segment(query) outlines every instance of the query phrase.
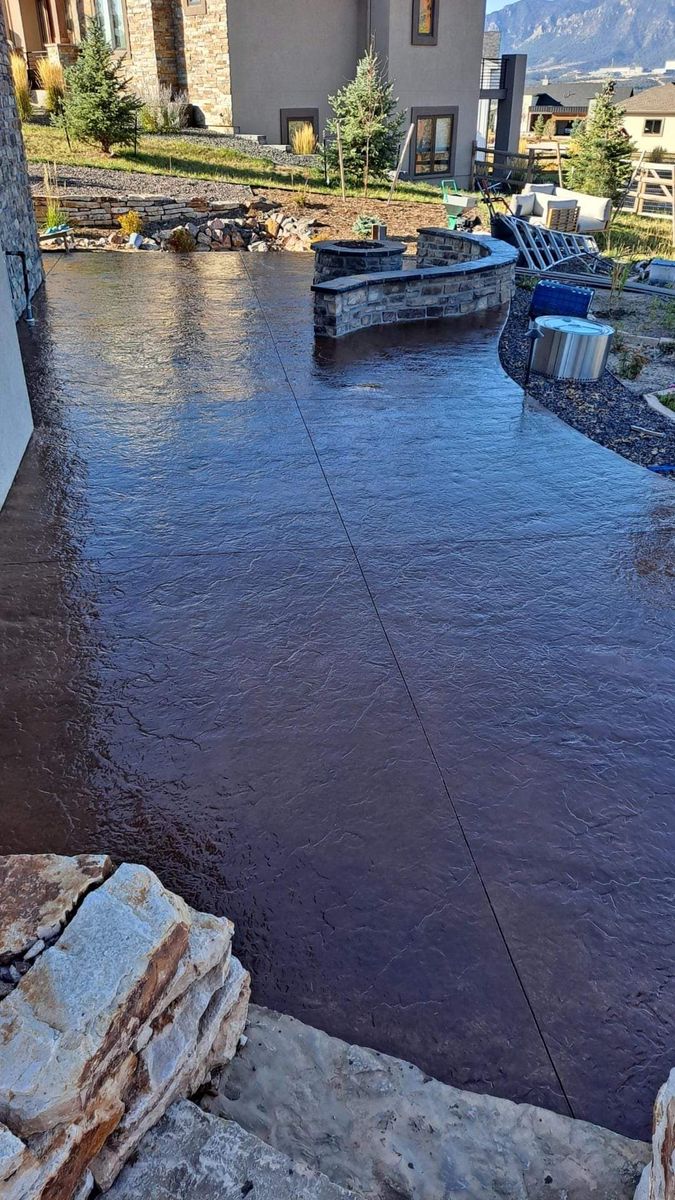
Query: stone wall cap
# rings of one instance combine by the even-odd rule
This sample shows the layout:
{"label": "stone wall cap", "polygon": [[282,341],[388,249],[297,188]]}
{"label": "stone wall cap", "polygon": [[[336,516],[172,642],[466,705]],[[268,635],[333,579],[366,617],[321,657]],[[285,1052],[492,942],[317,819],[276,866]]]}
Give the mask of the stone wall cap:
{"label": "stone wall cap", "polygon": [[474,273],[488,273],[514,262],[518,252],[514,250],[512,254],[497,257],[493,256],[435,267],[414,268],[410,270],[343,276],[330,281],[314,284],[312,291],[325,294],[344,293],[371,285],[396,282],[405,283],[427,279],[455,278]]}
{"label": "stone wall cap", "polygon": [[405,251],[405,244],[388,239],[375,241],[369,240],[358,241],[357,239],[334,240],[330,239],[313,243],[312,249],[316,252],[321,250],[334,252],[338,255],[360,257],[366,252],[377,253],[380,257],[384,254],[398,255]]}

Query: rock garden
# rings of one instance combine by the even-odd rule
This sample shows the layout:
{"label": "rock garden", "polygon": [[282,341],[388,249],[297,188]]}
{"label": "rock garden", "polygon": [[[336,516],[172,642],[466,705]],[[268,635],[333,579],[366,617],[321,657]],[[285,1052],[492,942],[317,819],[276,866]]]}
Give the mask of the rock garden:
{"label": "rock garden", "polygon": [[[675,292],[672,301],[658,294],[632,293],[615,287],[610,289],[597,288],[591,314],[614,325],[616,331],[607,369],[599,381],[589,382],[550,379],[533,373],[528,384],[528,394],[585,435],[645,467],[655,469],[675,467],[675,411],[670,414],[668,396],[675,384]],[[504,367],[515,381],[524,385],[529,350],[528,315],[535,279],[521,275],[500,344],[500,356]]]}

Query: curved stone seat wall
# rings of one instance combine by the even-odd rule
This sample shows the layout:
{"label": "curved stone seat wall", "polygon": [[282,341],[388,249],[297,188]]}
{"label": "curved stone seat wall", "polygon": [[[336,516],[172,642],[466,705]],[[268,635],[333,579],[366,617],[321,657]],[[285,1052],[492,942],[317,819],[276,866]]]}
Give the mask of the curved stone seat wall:
{"label": "curved stone seat wall", "polygon": [[402,322],[457,317],[498,307],[510,301],[513,293],[517,252],[514,248],[496,239],[455,233],[442,229],[423,229],[419,231],[418,264],[414,269],[350,275],[313,284],[315,335],[336,338],[371,326]]}
{"label": "curved stone seat wall", "polygon": [[403,270],[404,244],[388,240],[386,241],[342,240],[340,241],[325,241],[314,244],[315,262],[314,283],[326,282],[339,277]]}

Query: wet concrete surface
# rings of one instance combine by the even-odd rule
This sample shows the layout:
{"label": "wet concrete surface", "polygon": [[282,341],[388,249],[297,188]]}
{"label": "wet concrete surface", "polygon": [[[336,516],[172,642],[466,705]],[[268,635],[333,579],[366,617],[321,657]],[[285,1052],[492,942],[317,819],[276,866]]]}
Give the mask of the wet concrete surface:
{"label": "wet concrete surface", "polygon": [[256,998],[339,1035],[407,1057],[447,1082],[549,1106],[634,1135],[647,1135],[654,1093],[673,1063],[675,1032],[673,858],[674,850],[674,487],[605,450],[526,401],[497,364],[498,322],[381,331],[314,352],[306,256],[90,256],[61,257],[50,273],[36,328],[21,333],[38,429],[0,521],[0,846],[3,851],[101,851],[147,862],[195,904],[227,913],[236,921],[238,951],[253,971]]}

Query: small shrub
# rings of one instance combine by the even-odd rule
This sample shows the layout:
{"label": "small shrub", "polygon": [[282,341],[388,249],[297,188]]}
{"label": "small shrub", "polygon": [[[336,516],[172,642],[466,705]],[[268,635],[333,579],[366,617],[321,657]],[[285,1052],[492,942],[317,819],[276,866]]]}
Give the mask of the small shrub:
{"label": "small shrub", "polygon": [[666,157],[666,153],[665,149],[661,144],[653,148],[647,156],[647,161],[654,163],[663,163]]}
{"label": "small shrub", "polygon": [[630,276],[631,268],[631,263],[617,260],[613,264],[610,279],[610,292],[608,308],[611,313],[614,309],[617,301],[623,292]]}
{"label": "small shrub", "polygon": [[301,156],[308,156],[313,155],[316,151],[317,140],[315,132],[311,123],[307,122],[294,130],[291,143],[292,147],[294,153]]}
{"label": "small shrub", "polygon": [[620,331],[615,331],[612,341],[612,348],[615,353],[619,354],[626,348],[626,344],[624,336]]}
{"label": "small shrub", "polygon": [[141,214],[134,210],[130,210],[117,218],[118,223],[122,232],[128,237],[133,234],[143,232],[144,222]]}
{"label": "small shrub", "polygon": [[17,51],[12,51],[10,55],[10,65],[19,118],[22,122],[31,120],[32,112],[31,91],[28,76],[27,64],[23,55]]}
{"label": "small shrub", "polygon": [[675,388],[672,388],[665,392],[657,394],[657,399],[666,407],[672,411],[675,411]]}
{"label": "small shrub", "polygon": [[188,125],[190,116],[190,106],[186,93],[182,92],[173,93],[170,88],[162,86],[147,89],[141,93],[140,98],[143,106],[139,115],[140,128],[147,133],[165,133],[176,132]]}
{"label": "small shrub", "polygon": [[296,202],[301,208],[305,208],[309,202],[310,189],[309,182],[309,177],[306,177],[303,183],[299,185],[295,193]]}
{"label": "small shrub", "polygon": [[669,356],[675,354],[675,341],[665,341],[661,343],[659,348],[662,355]]}
{"label": "small shrub", "polygon": [[67,222],[67,214],[63,207],[58,181],[56,164],[49,165],[45,164],[43,171],[43,187],[46,200],[46,208],[44,222],[44,228],[49,229],[57,227]]}
{"label": "small shrub", "polygon": [[63,69],[60,63],[54,62],[46,57],[41,57],[38,61],[36,70],[40,87],[45,93],[45,107],[47,112],[53,115],[58,114],[61,110],[65,89],[65,79]]}
{"label": "small shrub", "polygon": [[625,350],[619,356],[619,361],[617,373],[621,378],[632,380],[637,379],[642,370],[649,360],[647,356],[639,352]]}
{"label": "small shrub", "polygon": [[372,237],[373,226],[378,223],[378,218],[370,215],[362,215],[357,218],[352,227],[353,232],[358,236],[365,239]]}
{"label": "small shrub", "polygon": [[167,240],[167,244],[174,253],[188,253],[193,252],[196,248],[196,241],[192,234],[185,227],[181,226],[173,230],[171,234]]}
{"label": "small shrub", "polygon": [[532,275],[525,275],[527,276],[517,277],[516,284],[520,289],[529,292],[533,292],[538,282],[537,277]]}

